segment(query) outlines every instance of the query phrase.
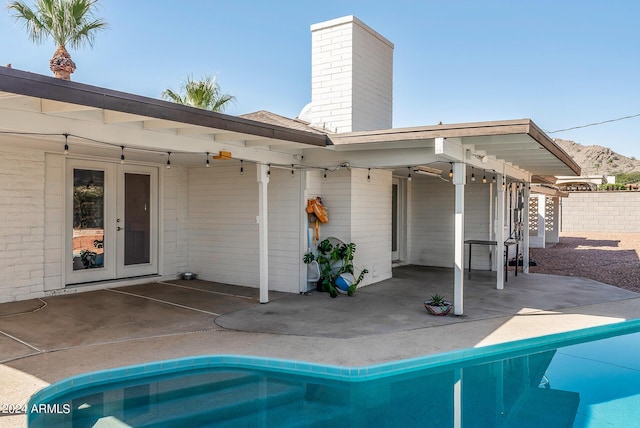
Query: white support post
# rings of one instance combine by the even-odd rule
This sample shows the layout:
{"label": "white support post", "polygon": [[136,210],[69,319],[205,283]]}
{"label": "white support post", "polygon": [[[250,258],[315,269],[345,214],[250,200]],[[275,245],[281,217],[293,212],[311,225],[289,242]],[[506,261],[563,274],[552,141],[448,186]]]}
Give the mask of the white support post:
{"label": "white support post", "polygon": [[455,186],[455,203],[454,226],[454,315],[463,315],[464,266],[464,188],[466,180],[466,169],[464,163],[456,162],[453,166],[453,182]]}
{"label": "white support post", "polygon": [[504,245],[505,237],[504,231],[505,217],[505,191],[502,186],[503,174],[497,174],[497,179],[495,184],[496,188],[496,198],[497,202],[496,211],[495,238],[497,245],[498,254],[497,261],[497,276],[496,288],[500,290],[504,288],[504,274],[505,270],[504,265],[505,260],[504,253],[505,249]]}
{"label": "white support post", "polygon": [[529,273],[530,242],[529,225],[530,206],[529,202],[530,192],[530,183],[525,182],[523,192],[523,204],[524,202],[522,218],[523,226],[523,273]]}
{"label": "white support post", "polygon": [[259,201],[258,208],[258,215],[257,219],[259,227],[259,289],[260,303],[268,303],[268,278],[269,276],[268,267],[268,185],[269,181],[268,166],[263,164],[257,164],[258,197]]}

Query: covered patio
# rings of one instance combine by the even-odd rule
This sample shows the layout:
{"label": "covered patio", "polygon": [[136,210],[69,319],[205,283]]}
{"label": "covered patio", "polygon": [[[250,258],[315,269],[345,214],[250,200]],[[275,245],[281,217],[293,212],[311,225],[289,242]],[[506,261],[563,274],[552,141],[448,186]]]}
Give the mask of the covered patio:
{"label": "covered patio", "polygon": [[[406,264],[428,266],[453,267],[452,292],[455,315],[466,314],[464,290],[468,270],[494,271],[492,279],[495,289],[503,290],[508,279],[505,275],[506,259],[520,259],[524,274],[528,272],[530,239],[529,232],[529,199],[532,183],[556,174],[579,173],[581,168],[530,119],[442,125],[355,132],[328,135],[330,145],[323,149],[308,148],[304,151],[307,164],[331,170],[349,169],[352,188],[352,205],[382,204],[361,184],[365,175],[367,183],[381,181],[393,187],[393,197],[386,201],[391,212],[392,258],[398,265]],[[348,231],[353,241],[378,248],[377,235],[369,233],[373,228],[384,232],[384,220],[369,220],[366,214],[358,213],[361,226]],[[377,255],[370,248],[358,261],[364,265]],[[370,167],[362,173],[355,170],[363,165]]]}
{"label": "covered patio", "polygon": [[[327,293],[310,292],[305,295],[273,292],[271,304],[259,305],[259,290],[198,280],[158,282],[19,302],[0,304],[0,363],[21,365],[34,359],[58,359],[64,354],[75,355],[80,365],[64,369],[86,371],[95,363],[79,356],[110,346],[118,347],[131,345],[132,352],[123,351],[127,361],[137,361],[141,358],[161,359],[194,354],[232,352],[305,359],[313,361],[331,361],[333,356],[324,354],[322,347],[304,350],[298,355],[271,345],[265,346],[265,338],[290,343],[328,340],[337,341],[350,350],[349,364],[361,364],[371,359],[355,343],[368,343],[384,349],[388,340],[403,342],[394,359],[508,341],[630,319],[640,306],[639,294],[584,278],[534,274],[513,278],[505,291],[493,288],[495,273],[475,271],[466,285],[467,313],[463,316],[434,317],[426,313],[422,302],[436,291],[451,296],[453,269],[406,266],[394,269],[394,277],[360,290],[352,297],[342,296],[332,300]],[[122,364],[105,357],[98,366]],[[390,348],[374,360],[384,361],[390,358]],[[413,342],[414,335],[430,338],[427,342]],[[235,339],[227,343],[225,337]]]}
{"label": "covered patio", "polygon": [[[196,272],[204,280],[259,288],[261,303],[269,302],[269,292],[303,293],[314,286],[308,283],[302,255],[316,243],[308,242],[306,200],[321,196],[330,211],[330,221],[321,229],[320,240],[332,236],[358,245],[354,266],[370,270],[361,286],[391,279],[393,265],[453,267],[451,294],[456,315],[464,315],[464,281],[467,262],[473,258],[472,269],[494,271],[494,288],[504,289],[503,242],[517,241],[524,260],[528,260],[528,186],[536,175],[579,173],[579,167],[529,119],[336,133],[320,131],[298,121],[264,113],[243,119],[114,91],[0,67],[0,108],[4,114],[0,129],[0,147],[7,174],[4,207],[13,215],[1,224],[12,242],[2,266],[20,273],[20,282],[0,280],[0,302],[162,280],[173,280],[182,272]],[[473,247],[473,254],[466,254],[465,240],[495,241],[494,249]],[[76,236],[84,232],[83,227],[91,230],[88,248],[76,248]],[[90,227],[75,216],[86,206],[100,207],[83,214],[92,221]],[[127,197],[129,180],[140,185]],[[84,264],[83,253],[96,254]]]}

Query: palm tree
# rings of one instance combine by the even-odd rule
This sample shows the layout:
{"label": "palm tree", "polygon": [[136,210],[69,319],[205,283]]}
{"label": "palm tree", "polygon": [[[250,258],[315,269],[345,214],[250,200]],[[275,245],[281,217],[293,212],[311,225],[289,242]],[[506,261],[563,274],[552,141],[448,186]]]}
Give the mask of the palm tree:
{"label": "palm tree", "polygon": [[222,112],[231,102],[235,100],[234,96],[221,93],[220,87],[216,81],[215,77],[210,76],[206,76],[200,80],[195,80],[190,76],[182,86],[182,93],[180,94],[168,89],[162,92],[162,97],[167,100],[181,104],[212,111],[217,112]]}
{"label": "palm tree", "polygon": [[43,43],[45,39],[50,38],[56,43],[58,47],[50,61],[50,68],[53,72],[55,77],[70,80],[70,75],[77,68],[66,48],[67,44],[70,48],[79,48],[87,44],[92,47],[96,32],[107,28],[107,24],[103,19],[94,17],[97,0],[36,0],[33,9],[22,1],[13,1],[7,7],[14,11],[13,16],[17,21],[23,21],[25,27],[31,40],[38,44]]}

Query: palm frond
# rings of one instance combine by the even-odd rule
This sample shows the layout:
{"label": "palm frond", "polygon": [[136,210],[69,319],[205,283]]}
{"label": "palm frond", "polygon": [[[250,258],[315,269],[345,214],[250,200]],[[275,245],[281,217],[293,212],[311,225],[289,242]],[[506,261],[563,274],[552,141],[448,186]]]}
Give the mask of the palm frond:
{"label": "palm frond", "polygon": [[8,7],[14,11],[13,16],[17,21],[23,21],[31,40],[37,43],[42,43],[47,37],[51,37],[56,44],[62,46],[68,45],[72,48],[80,48],[86,43],[93,47],[96,32],[109,27],[103,19],[94,17],[94,12],[97,6],[97,0],[36,0],[33,9],[21,1],[11,2]]}
{"label": "palm frond", "polygon": [[185,103],[182,97],[171,89],[167,89],[161,93],[162,97],[162,98],[180,104],[185,104]]}
{"label": "palm frond", "polygon": [[8,5],[8,10],[13,10],[12,17],[17,21],[22,21],[23,25],[27,31],[29,39],[38,44],[43,43],[47,36],[51,36],[44,22],[42,22],[38,13],[32,9],[25,3],[21,1],[15,1]]}
{"label": "palm frond", "polygon": [[162,93],[163,98],[169,100],[182,104],[211,111],[221,112],[232,101],[236,98],[228,94],[222,94],[219,86],[216,81],[215,77],[210,76],[206,76],[199,80],[195,80],[192,76],[188,76],[181,88],[183,95],[179,95],[168,89]]}

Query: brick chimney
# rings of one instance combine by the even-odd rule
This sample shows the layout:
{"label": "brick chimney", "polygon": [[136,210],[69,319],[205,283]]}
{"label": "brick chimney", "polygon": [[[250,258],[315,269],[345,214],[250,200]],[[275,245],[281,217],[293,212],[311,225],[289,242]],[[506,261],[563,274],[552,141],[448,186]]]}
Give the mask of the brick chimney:
{"label": "brick chimney", "polygon": [[331,132],[345,132],[387,129],[392,128],[392,92],[393,44],[354,16],[348,16],[312,25],[312,101],[301,111],[300,118],[309,122],[313,125]]}

